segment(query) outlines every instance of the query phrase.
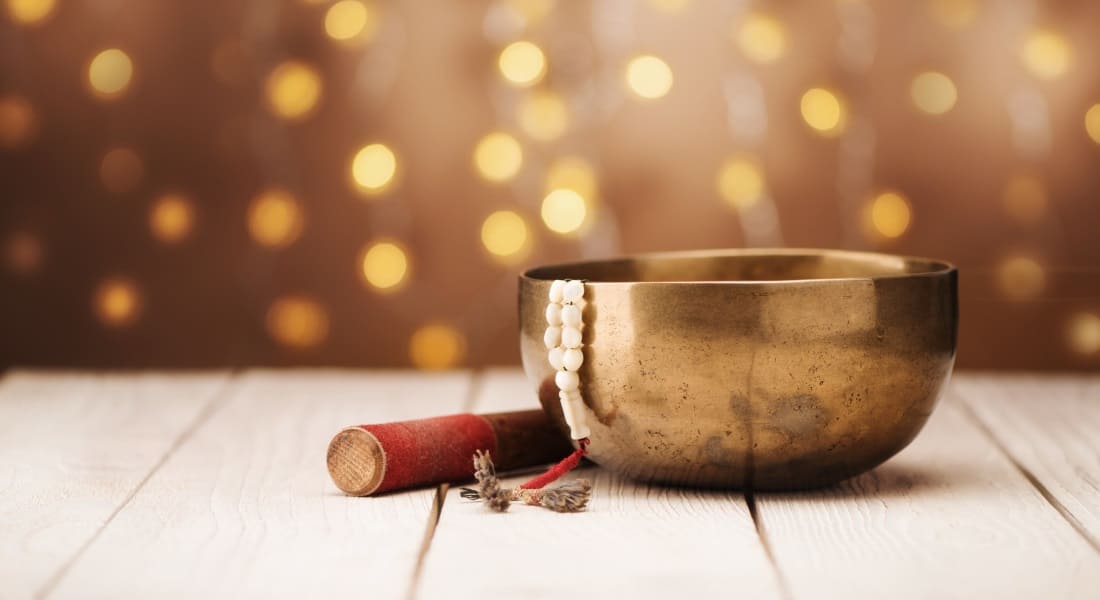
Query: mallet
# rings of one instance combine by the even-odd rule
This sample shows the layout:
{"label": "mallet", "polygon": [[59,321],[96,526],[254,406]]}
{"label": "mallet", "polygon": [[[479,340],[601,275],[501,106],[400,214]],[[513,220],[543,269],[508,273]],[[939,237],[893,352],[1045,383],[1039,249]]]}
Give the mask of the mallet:
{"label": "mallet", "polygon": [[327,464],[331,478],[338,488],[349,495],[365,496],[412,487],[468,480],[472,477],[472,458],[476,450],[488,450],[497,468],[507,470],[552,463],[573,451],[568,439],[552,425],[542,410],[523,411],[478,415],[467,413],[409,421],[348,427],[336,434],[328,447]]}

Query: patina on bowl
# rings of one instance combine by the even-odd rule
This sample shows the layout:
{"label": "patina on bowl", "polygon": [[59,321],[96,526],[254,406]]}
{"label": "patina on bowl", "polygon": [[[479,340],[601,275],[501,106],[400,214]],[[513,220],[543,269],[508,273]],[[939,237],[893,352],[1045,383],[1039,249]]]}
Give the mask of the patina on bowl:
{"label": "patina on bowl", "polygon": [[950,264],[934,260],[849,251],[784,249],[780,250],[727,250],[643,255],[624,259],[546,266],[526,271],[519,280],[519,309],[523,366],[537,387],[542,406],[565,428],[543,337],[549,286],[554,279],[581,279],[586,282],[581,387],[591,432],[589,457],[597,463],[634,479],[675,484],[766,490],[798,489],[827,485],[871,469],[904,448],[925,424],[952,369],[956,349],[957,313],[957,270]]}

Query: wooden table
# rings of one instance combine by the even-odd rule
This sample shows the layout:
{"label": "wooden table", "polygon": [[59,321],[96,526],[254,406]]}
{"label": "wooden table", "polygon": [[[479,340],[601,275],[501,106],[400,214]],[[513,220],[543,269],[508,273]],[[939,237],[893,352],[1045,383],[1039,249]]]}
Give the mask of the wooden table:
{"label": "wooden table", "polygon": [[1100,376],[957,376],[929,424],[911,446],[877,470],[831,489],[799,494],[746,494],[639,485],[592,466],[584,470],[597,483],[589,511],[569,516],[523,505],[497,515],[445,486],[371,498],[344,498],[329,481],[323,460],[327,442],[344,424],[414,418],[459,411],[492,411],[534,406],[533,392],[518,370],[423,375],[406,372],[294,371],[188,374],[92,374],[14,372],[0,382],[0,597],[99,598],[223,597],[440,598],[676,598],[687,597],[788,598],[1100,598]]}

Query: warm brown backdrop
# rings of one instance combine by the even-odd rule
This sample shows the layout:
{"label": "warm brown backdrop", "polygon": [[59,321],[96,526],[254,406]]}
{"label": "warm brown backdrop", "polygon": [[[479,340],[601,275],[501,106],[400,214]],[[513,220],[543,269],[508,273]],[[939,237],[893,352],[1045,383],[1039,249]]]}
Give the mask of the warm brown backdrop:
{"label": "warm brown backdrop", "polygon": [[[774,2],[630,1],[368,2],[332,13],[332,2],[177,2],[0,0],[6,9],[0,25],[0,365],[144,366],[315,365],[452,366],[517,362],[513,280],[523,265],[646,251],[779,243],[789,246],[873,249],[949,259],[962,268],[961,366],[1096,370],[1100,365],[1100,110],[1088,112],[1100,99],[1100,4],[1092,2]],[[599,184],[580,232],[562,235],[549,230],[540,217],[545,171],[563,155],[589,162]],[[521,142],[525,160],[514,178],[499,184],[480,178],[471,157],[479,138],[500,129]],[[560,94],[571,120],[563,134],[550,141],[534,140],[515,112],[533,90]],[[378,141],[393,150],[398,174],[382,194],[362,195],[348,173],[359,148]],[[508,85],[496,65],[502,48],[522,38],[543,48],[549,69],[530,89]],[[640,53],[657,55],[671,67],[674,83],[666,96],[648,102],[625,89],[624,66]],[[765,186],[745,206],[734,207],[716,192],[715,175],[731,155],[757,165]],[[381,290],[364,279],[360,253],[378,240],[402,247],[409,265],[399,285]],[[482,223],[497,210],[512,211],[525,222],[527,240],[514,256],[496,257],[482,244]],[[803,93],[816,86],[828,89],[845,104],[845,121],[823,136],[799,113]],[[916,109],[910,83],[924,71],[942,72],[954,83],[958,100],[942,115]],[[867,228],[863,214],[886,189],[904,196],[911,220],[896,239]],[[278,243],[266,245],[248,226],[255,199],[269,189],[283,190],[259,221]],[[133,74],[109,58],[97,67],[92,58],[112,47],[126,53]],[[285,79],[287,61],[304,66],[306,81]],[[331,39],[354,32],[363,13],[369,24],[349,42]],[[290,198],[298,217],[279,211],[278,198]]]}

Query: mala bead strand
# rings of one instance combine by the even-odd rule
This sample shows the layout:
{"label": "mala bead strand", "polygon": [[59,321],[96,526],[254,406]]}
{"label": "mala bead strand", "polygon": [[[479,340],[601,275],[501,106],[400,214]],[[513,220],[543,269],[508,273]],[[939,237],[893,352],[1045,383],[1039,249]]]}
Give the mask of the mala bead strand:
{"label": "mala bead strand", "polygon": [[551,283],[546,315],[548,325],[544,338],[550,364],[556,372],[555,379],[564,416],[574,440],[586,440],[591,434],[586,422],[583,400],[580,391],[580,380],[578,372],[584,361],[582,349],[583,308],[584,284],[579,280],[556,280]]}
{"label": "mala bead strand", "polygon": [[478,489],[463,488],[462,497],[483,500],[492,511],[506,512],[512,500],[545,507],[558,512],[575,512],[584,511],[591,496],[592,484],[587,480],[575,480],[552,487],[547,486],[575,468],[586,454],[590,435],[581,389],[579,371],[584,362],[582,343],[584,283],[578,280],[554,280],[549,291],[549,301],[545,313],[547,324],[544,339],[549,361],[555,372],[555,380],[564,417],[577,448],[570,454],[545,472],[510,490],[501,487],[488,453],[478,451],[474,456],[475,477],[480,485]]}

